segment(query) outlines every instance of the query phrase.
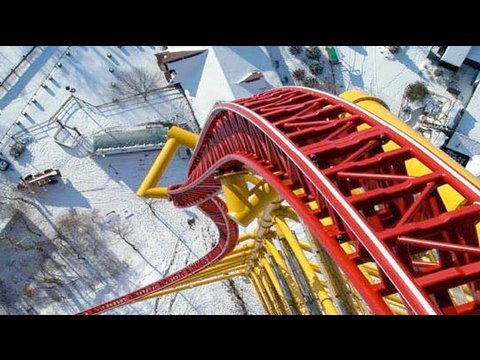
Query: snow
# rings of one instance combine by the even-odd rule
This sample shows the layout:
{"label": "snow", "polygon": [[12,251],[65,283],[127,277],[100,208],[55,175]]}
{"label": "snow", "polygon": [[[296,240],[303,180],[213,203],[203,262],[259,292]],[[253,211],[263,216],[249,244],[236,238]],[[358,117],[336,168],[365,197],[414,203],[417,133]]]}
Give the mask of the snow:
{"label": "snow", "polygon": [[[429,100],[443,102],[442,109],[445,116],[440,116],[441,125],[453,127],[459,111],[469,104],[457,130],[469,137],[454,136],[450,142],[457,144],[451,148],[458,151],[464,147],[472,147],[469,151],[478,148],[476,144],[480,139],[480,130],[476,119],[480,119],[479,90],[472,96],[474,89],[473,84],[479,75],[478,71],[468,66],[463,66],[455,72],[440,66],[426,57],[432,46],[402,46],[397,54],[391,54],[385,46],[335,46],[341,63],[337,65],[329,65],[324,46],[320,46],[323,55],[320,61],[324,66],[324,70],[317,78],[320,84],[320,89],[339,94],[350,89],[360,89],[381,99],[389,106],[391,112],[404,119],[409,126],[421,130],[419,120],[424,111],[425,104],[409,104],[412,110],[408,115],[402,111],[407,102],[403,96],[406,86],[418,81],[423,82],[430,91]],[[292,72],[296,69],[303,69],[307,75],[311,75],[308,68],[309,61],[303,53],[299,55],[293,55],[288,51],[288,47],[284,46],[279,49],[287,68]],[[437,146],[442,146],[448,138],[445,134],[435,129],[428,128],[423,130],[423,135]],[[448,86],[460,90],[460,94],[457,98],[447,91]],[[435,75],[435,70],[441,70],[441,75]],[[282,76],[285,72],[285,67],[281,66]],[[477,47],[472,47],[471,52],[477,51]],[[299,86],[302,82],[295,81]]]}
{"label": "snow", "polygon": [[469,53],[472,47],[473,46],[448,46],[445,52],[441,58],[441,61],[448,63],[457,67],[460,67]]}
{"label": "snow", "polygon": [[467,162],[466,169],[469,171],[475,176],[478,177],[480,177],[480,155],[474,155],[468,163]]}
{"label": "snow", "polygon": [[477,87],[464,111],[463,115],[460,120],[455,132],[452,136],[447,145],[447,147],[470,157],[471,157],[470,161],[467,164],[466,168],[475,174],[479,173],[477,169],[480,163],[477,155],[480,155],[480,91],[477,85]]}
{"label": "snow", "polygon": [[456,131],[480,142],[480,91],[478,87],[477,88],[469,102],[459,123]]}
{"label": "snow", "polygon": [[[461,89],[461,94],[458,98],[463,104],[470,98],[472,91],[472,81],[479,72],[465,65],[456,72],[438,66],[426,58],[432,46],[401,46],[398,53],[392,54],[383,46],[335,46],[341,64],[329,66],[324,46],[320,46],[323,55],[321,60],[325,68],[322,74],[317,77],[323,89],[338,94],[350,89],[361,89],[383,100],[394,114],[399,114],[402,105],[403,95],[406,86],[417,81],[424,82],[431,92],[450,100],[456,100],[446,89],[449,85]],[[299,68],[304,69],[308,76],[309,71],[305,55],[296,56],[289,54],[288,47],[284,46],[279,48],[285,61],[291,71]],[[433,74],[436,69],[441,69],[444,75],[438,76]]]}
{"label": "snow", "polygon": [[32,46],[0,46],[0,81],[3,82],[13,69],[23,60],[23,56],[27,54],[32,48]]}
{"label": "snow", "polygon": [[[187,265],[208,252],[216,240],[216,227],[197,209],[178,209],[167,201],[147,201],[134,194],[159,151],[144,151],[101,157],[92,155],[92,135],[123,127],[144,127],[151,123],[172,122],[198,130],[195,117],[181,91],[162,82],[159,89],[150,93],[146,102],[142,96],[123,97],[114,103],[110,85],[120,70],[141,66],[158,71],[155,55],[162,47],[83,47],[47,47],[39,58],[43,62],[31,64],[15,96],[8,95],[0,100],[2,130],[25,140],[28,146],[19,158],[13,160],[8,153],[9,138],[5,138],[0,149],[12,165],[8,171],[0,173],[0,196],[21,197],[26,201],[11,201],[23,214],[12,229],[0,239],[0,313],[71,314],[141,287]],[[120,314],[233,314],[242,312],[226,283],[221,282],[117,309],[111,312]],[[19,177],[42,171],[48,168],[59,168],[62,174],[60,182],[32,193],[14,190]],[[59,128],[55,118],[70,127],[76,127],[82,135],[79,144],[71,149],[58,144],[54,138]],[[188,161],[176,156],[161,182],[162,186],[183,182]],[[263,312],[250,287],[240,278],[233,281],[245,301],[249,313],[254,314]],[[85,222],[85,234],[59,236],[61,218],[93,219]],[[197,220],[191,227],[186,221],[193,216]],[[73,99],[66,86],[76,89]],[[29,102],[34,95],[37,100],[36,104]],[[73,231],[83,231],[81,226],[76,226]],[[40,87],[47,79],[48,88]],[[21,115],[24,108],[29,116]],[[48,75],[53,75],[53,81],[48,80]],[[14,124],[18,117],[20,125]],[[63,66],[56,67],[60,60]],[[112,75],[109,66],[115,69]]]}
{"label": "snow", "polygon": [[[155,55],[163,49],[159,46],[98,47],[84,46],[40,46],[37,55],[0,99],[0,152],[13,164],[7,172],[0,172],[0,194],[23,200],[8,200],[21,214],[0,238],[0,313],[26,313],[55,314],[74,313],[143,286],[185,266],[210,250],[216,238],[216,228],[197,209],[178,209],[166,201],[147,201],[134,194],[159,151],[145,151],[149,146],[122,150],[142,150],[103,157],[94,155],[92,144],[93,136],[125,129],[141,129],[153,124],[174,123],[198,131],[215,103],[244,97],[277,86],[295,83],[289,72],[300,67],[309,73],[308,62],[304,55],[292,56],[287,47],[265,46],[170,46],[167,51],[207,50],[201,54],[168,65],[176,74],[172,82],[181,84],[186,94],[163,79],[144,101],[142,96],[120,96],[112,86],[121,70],[142,67],[160,73]],[[456,72],[439,67],[427,59],[430,46],[402,46],[398,54],[392,54],[383,46],[336,46],[341,64],[330,66],[322,46],[324,72],[317,76],[322,88],[337,94],[349,89],[360,88],[385,101],[393,113],[400,114],[405,87],[416,81],[423,81],[435,96],[451,106],[450,123],[454,112],[466,105],[473,91],[472,82],[479,75],[476,70],[463,66]],[[229,284],[220,282],[116,309],[114,314],[239,314],[244,308],[234,298]],[[477,125],[480,91],[476,91],[472,98],[456,134],[452,138],[459,146],[451,148],[458,151],[462,146],[475,155],[480,133]],[[19,178],[49,168],[59,168],[63,176],[60,182],[31,194],[14,190]],[[0,47],[1,75],[5,76],[31,47]],[[184,182],[188,160],[177,155],[161,182],[162,186]],[[241,278],[233,280],[250,314],[259,314],[263,311],[250,286]],[[82,134],[78,143],[69,148],[56,143],[55,136],[60,128],[56,120]],[[13,142],[11,135],[25,142],[26,150],[15,160],[7,151]],[[442,132],[430,131],[430,140],[439,146],[446,138]],[[243,78],[258,70],[264,77],[249,83],[240,83]],[[87,222],[66,232],[64,219]],[[461,90],[458,100],[445,89],[450,86]],[[467,167],[476,174],[479,161],[474,157]],[[416,126],[416,118],[424,109],[421,105],[409,125]],[[433,75],[436,69],[442,69],[443,75]],[[192,218],[196,221],[191,226],[186,221]]]}
{"label": "snow", "polygon": [[[181,84],[190,100],[201,126],[205,122],[210,111],[216,102],[223,101],[228,101],[249,96],[253,94],[267,90],[271,88],[281,86],[281,81],[274,68],[268,50],[263,46],[170,46],[167,51],[206,50],[205,52],[195,56],[168,64],[169,69],[175,71],[174,82]],[[248,83],[240,83],[242,79],[255,71],[260,71],[263,75],[262,79]]]}

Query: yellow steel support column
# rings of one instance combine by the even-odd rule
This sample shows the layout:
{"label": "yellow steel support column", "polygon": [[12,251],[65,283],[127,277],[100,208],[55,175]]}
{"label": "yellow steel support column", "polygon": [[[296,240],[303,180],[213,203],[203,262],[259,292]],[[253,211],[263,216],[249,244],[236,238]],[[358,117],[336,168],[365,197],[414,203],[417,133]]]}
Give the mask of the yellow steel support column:
{"label": "yellow steel support column", "polygon": [[254,242],[249,243],[240,245],[239,245],[235,248],[234,249],[228,256],[239,253],[239,252],[243,252],[243,251],[252,249],[254,245]]}
{"label": "yellow steel support column", "polygon": [[174,156],[179,146],[183,145],[191,149],[195,147],[198,140],[198,135],[187,131],[177,127],[173,126],[168,133],[167,141],[137,191],[138,196],[150,198],[161,198],[165,199],[168,198],[167,187],[157,187],[160,178],[164,173]]}
{"label": "yellow steel support column", "polygon": [[167,167],[173,158],[178,148],[178,143],[175,139],[171,138],[166,141],[166,142],[142,183],[137,191],[137,195],[142,197],[157,198],[161,198],[165,199],[168,198],[167,187],[156,187],[156,186]]}
{"label": "yellow steel support column", "polygon": [[298,222],[299,220],[298,216],[292,208],[288,206],[281,206],[280,208],[276,210],[276,214],[279,216],[290,219],[294,221]]}
{"label": "yellow steel support column", "polygon": [[283,313],[281,303],[277,299],[272,285],[265,271],[261,265],[257,262],[255,262],[254,272],[256,272],[261,284],[262,284],[273,308],[275,314],[280,315]]}
{"label": "yellow steel support column", "polygon": [[331,294],[335,297],[337,304],[344,314],[353,315],[358,313],[353,302],[351,293],[347,287],[345,281],[343,274],[341,273],[336,264],[313,236],[307,228],[304,229],[311,246],[314,250],[320,267],[321,274],[326,278],[326,282]]}
{"label": "yellow steel support column", "polygon": [[260,273],[258,267],[255,266],[252,270],[250,274],[250,275],[255,282],[262,296],[263,302],[267,308],[269,314],[273,315],[277,314],[276,310],[267,292],[267,290],[264,285],[260,278]]}
{"label": "yellow steel support column", "polygon": [[196,280],[211,276],[219,275],[237,268],[244,265],[246,258],[244,259],[240,259],[237,261],[230,264],[224,264],[215,268],[212,269],[208,268],[203,271],[200,273],[191,276],[181,282],[178,283],[181,283],[191,281],[196,281]]}
{"label": "yellow steel support column", "polygon": [[260,254],[258,259],[266,272],[266,273],[270,280],[277,295],[281,302],[282,307],[287,314],[291,314],[290,309],[290,305],[287,300],[283,290],[277,277],[269,262],[265,257],[264,254]]}
{"label": "yellow steel support column", "polygon": [[248,191],[247,180],[249,176],[245,170],[240,172],[227,174],[219,176],[225,196],[229,216],[234,220],[243,226],[248,226],[265,208],[268,204],[275,200],[278,196],[272,187],[267,182],[259,182],[252,191]]}
{"label": "yellow steel support column", "polygon": [[252,271],[251,273],[247,275],[254,289],[257,294],[257,297],[260,303],[261,303],[264,310],[265,314],[270,315],[272,314],[265,298],[265,296],[260,288],[256,278],[255,277],[255,276]]}
{"label": "yellow steel support column", "polygon": [[219,176],[220,181],[222,186],[222,190],[225,197],[225,201],[227,205],[229,216],[236,220],[241,221],[242,217],[249,211],[248,197],[250,196],[245,176],[249,172],[245,171],[226,174]]}
{"label": "yellow steel support column", "polygon": [[265,247],[267,252],[271,257],[278,267],[283,275],[286,281],[286,283],[293,297],[294,305],[299,312],[303,315],[308,315],[309,313],[307,308],[305,304],[295,281],[290,274],[286,263],[281,254],[274,245],[271,239],[267,239],[265,243]]}
{"label": "yellow steel support column", "polygon": [[168,134],[168,138],[174,138],[179,144],[188,148],[192,150],[194,149],[198,141],[199,135],[188,131],[183,129],[176,126],[173,126],[169,129]]}
{"label": "yellow steel support column", "polygon": [[242,234],[239,236],[238,243],[239,243],[250,240],[255,239],[255,233],[253,232],[249,232],[247,233]]}
{"label": "yellow steel support column", "polygon": [[[222,262],[227,262],[231,260],[246,256],[251,254],[252,250],[253,249],[248,249],[240,252],[229,255],[223,258],[219,263]],[[213,265],[214,266],[218,264]]]}
{"label": "yellow steel support column", "polygon": [[[189,277],[188,278],[177,283],[174,286],[186,284],[190,283],[213,276],[217,276],[225,273],[239,270],[242,266],[246,268],[245,262],[248,256],[244,255],[243,257],[239,257],[231,260],[227,262],[220,262],[203,270],[200,272]],[[168,287],[165,289],[169,289],[172,287]]]}
{"label": "yellow steel support column", "polygon": [[[277,196],[274,201],[267,205],[260,217],[258,219],[258,226],[255,232],[255,239],[254,246],[252,250],[251,260],[257,259],[259,251],[263,248],[266,237],[269,231],[273,224],[271,214],[275,209],[279,208],[281,200],[280,201]],[[254,262],[250,261],[248,264],[247,273],[251,270]]]}
{"label": "yellow steel support column", "polygon": [[300,265],[304,273],[313,292],[317,295],[323,310],[324,310],[327,315],[334,315],[338,314],[332,300],[323,287],[300,246],[296,238],[284,220],[280,217],[275,217],[274,220],[276,224],[277,232],[283,236],[279,240],[286,242],[294,254]]}

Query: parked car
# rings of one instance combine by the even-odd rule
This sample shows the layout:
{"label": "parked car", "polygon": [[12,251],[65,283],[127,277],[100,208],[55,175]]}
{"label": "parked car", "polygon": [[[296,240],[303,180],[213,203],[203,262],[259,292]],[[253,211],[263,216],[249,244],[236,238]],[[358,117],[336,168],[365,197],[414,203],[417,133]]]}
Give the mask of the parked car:
{"label": "parked car", "polygon": [[61,173],[60,173],[59,169],[48,169],[43,171],[36,174],[30,174],[22,178],[20,182],[17,186],[18,189],[30,189],[34,187],[43,187],[50,184],[54,184],[58,182],[58,178],[62,177]]}

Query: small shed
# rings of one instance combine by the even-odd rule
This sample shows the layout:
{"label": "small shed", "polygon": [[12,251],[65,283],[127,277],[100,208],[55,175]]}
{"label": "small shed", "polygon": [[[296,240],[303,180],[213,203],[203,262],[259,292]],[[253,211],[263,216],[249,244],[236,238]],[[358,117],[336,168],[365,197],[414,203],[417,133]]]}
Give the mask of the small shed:
{"label": "small shed", "polygon": [[440,63],[446,67],[452,70],[457,70],[462,65],[470,51],[473,46],[448,46],[445,52],[440,59]]}

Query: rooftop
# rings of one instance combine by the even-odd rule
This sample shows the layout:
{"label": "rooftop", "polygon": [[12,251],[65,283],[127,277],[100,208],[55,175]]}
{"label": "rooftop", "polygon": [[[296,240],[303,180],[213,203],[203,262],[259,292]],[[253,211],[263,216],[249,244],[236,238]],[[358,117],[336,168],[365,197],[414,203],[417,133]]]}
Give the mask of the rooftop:
{"label": "rooftop", "polygon": [[463,63],[472,47],[473,46],[448,46],[445,52],[441,58],[441,61],[448,63],[457,67],[460,67]]}
{"label": "rooftop", "polygon": [[274,87],[281,86],[281,81],[272,64],[272,60],[265,46],[218,46],[206,47],[198,46],[194,47],[176,46],[170,46],[169,51],[179,53],[196,53],[200,55],[187,57],[169,64],[168,68],[175,71],[173,82],[180,83],[190,100],[200,125],[204,123],[210,111],[217,101],[229,101],[245,97]]}
{"label": "rooftop", "polygon": [[469,156],[480,154],[480,146],[478,145],[480,141],[480,89],[478,86],[472,96],[457,127],[456,132],[449,142],[448,147]]}
{"label": "rooftop", "polygon": [[156,54],[158,60],[165,64],[171,63],[200,54],[205,51],[203,50],[199,50],[201,51],[175,51],[173,52],[167,51]]}

